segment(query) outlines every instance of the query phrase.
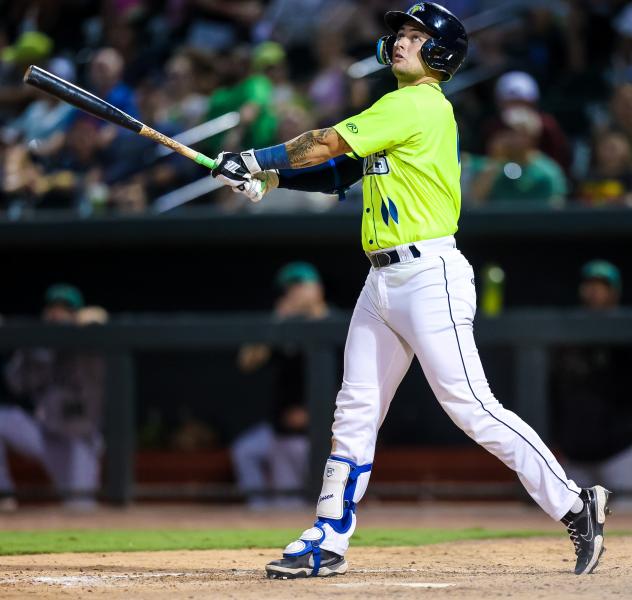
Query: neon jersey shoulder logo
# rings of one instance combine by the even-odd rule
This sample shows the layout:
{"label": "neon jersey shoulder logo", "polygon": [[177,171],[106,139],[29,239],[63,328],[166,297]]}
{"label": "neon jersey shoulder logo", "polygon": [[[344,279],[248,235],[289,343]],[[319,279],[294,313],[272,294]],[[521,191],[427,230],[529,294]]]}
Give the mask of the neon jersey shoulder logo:
{"label": "neon jersey shoulder logo", "polygon": [[399,219],[398,214],[398,210],[396,204],[387,196],[388,206],[382,199],[381,210],[381,215],[384,222],[388,227],[389,223],[389,216],[396,225],[398,225]]}
{"label": "neon jersey shoulder logo", "polygon": [[353,133],[358,133],[358,127],[353,123],[350,122],[346,124],[346,128]]}

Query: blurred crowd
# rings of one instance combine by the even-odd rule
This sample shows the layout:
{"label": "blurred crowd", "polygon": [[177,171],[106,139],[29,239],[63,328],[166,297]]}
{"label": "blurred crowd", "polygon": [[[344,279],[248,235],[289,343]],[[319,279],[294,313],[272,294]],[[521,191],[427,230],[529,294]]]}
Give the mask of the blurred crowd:
{"label": "blurred crowd", "polygon": [[[55,492],[69,509],[90,510],[96,505],[96,495],[101,485],[102,423],[105,388],[105,359],[97,352],[76,349],[58,350],[43,348],[20,348],[8,356],[3,356],[0,372],[0,512],[14,510],[17,506],[15,495],[16,491],[9,464],[9,451],[28,458],[43,469],[54,486]],[[58,283],[51,286],[45,291],[41,319],[45,324],[56,326],[81,326],[103,324],[108,321],[108,314],[102,307],[86,306],[81,291],[73,285]]]}
{"label": "blurred crowd", "polygon": [[[18,218],[38,209],[67,208],[85,216],[114,211],[138,213],[156,206],[157,199],[209,174],[205,169],[178,155],[161,153],[154,143],[80,112],[21,83],[29,64],[36,64],[69,81],[77,83],[154,128],[172,136],[232,112],[239,113],[238,125],[192,138],[196,149],[213,156],[222,149],[236,150],[273,145],[313,128],[328,126],[365,107],[395,85],[386,69],[368,77],[352,78],[347,71],[352,64],[373,54],[376,39],[386,32],[381,18],[387,9],[405,9],[410,1],[390,0],[29,0],[0,4],[0,209],[10,218]],[[491,0],[444,0],[443,4],[471,25],[470,57],[454,81],[462,80],[460,91],[449,92],[460,128],[465,206],[476,207],[493,203],[529,202],[556,208],[565,204],[632,205],[632,4],[619,0],[561,0],[529,2],[510,14],[505,3]],[[280,195],[256,208],[325,210],[336,201],[321,195],[296,198]],[[197,199],[229,211],[248,209],[241,197],[214,190]],[[511,18],[495,19],[498,10],[504,10]]]}

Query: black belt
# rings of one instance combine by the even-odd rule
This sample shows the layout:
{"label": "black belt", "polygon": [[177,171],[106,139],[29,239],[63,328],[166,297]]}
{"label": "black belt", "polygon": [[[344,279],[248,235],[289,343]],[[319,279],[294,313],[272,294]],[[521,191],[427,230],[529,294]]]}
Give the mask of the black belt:
{"label": "black belt", "polygon": [[[374,268],[379,268],[400,262],[403,260],[400,256],[397,250],[393,250],[371,254],[367,254],[368,259]],[[421,256],[420,252],[414,244],[412,244],[408,247],[414,259]]]}

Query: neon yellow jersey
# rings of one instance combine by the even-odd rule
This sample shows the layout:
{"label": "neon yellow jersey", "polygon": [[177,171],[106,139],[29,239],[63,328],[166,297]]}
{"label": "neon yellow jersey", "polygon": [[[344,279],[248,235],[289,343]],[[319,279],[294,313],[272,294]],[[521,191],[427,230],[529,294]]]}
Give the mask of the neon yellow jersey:
{"label": "neon yellow jersey", "polygon": [[423,84],[415,86],[407,86],[387,94],[366,110],[337,124],[334,128],[358,156],[364,158],[362,243],[365,251],[374,251],[416,241],[451,235],[456,232],[461,203],[460,182],[460,163],[457,126],[454,118],[452,106],[443,94],[438,84]]}

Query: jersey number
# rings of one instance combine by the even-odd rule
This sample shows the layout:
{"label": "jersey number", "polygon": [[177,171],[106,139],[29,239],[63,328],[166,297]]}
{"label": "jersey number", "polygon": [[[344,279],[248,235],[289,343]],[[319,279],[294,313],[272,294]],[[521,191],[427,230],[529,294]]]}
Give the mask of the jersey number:
{"label": "jersey number", "polygon": [[370,155],[364,159],[364,175],[387,175],[390,171],[389,165],[384,151],[383,151]]}

